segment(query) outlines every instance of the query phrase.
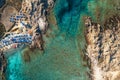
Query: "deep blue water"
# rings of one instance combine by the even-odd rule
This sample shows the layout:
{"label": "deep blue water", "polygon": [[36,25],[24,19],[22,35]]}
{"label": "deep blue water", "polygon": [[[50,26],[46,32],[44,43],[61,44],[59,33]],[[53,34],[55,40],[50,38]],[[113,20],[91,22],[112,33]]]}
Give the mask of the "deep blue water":
{"label": "deep blue water", "polygon": [[57,0],[55,8],[55,15],[58,22],[58,26],[59,26],[61,32],[59,33],[64,32],[65,32],[67,36],[73,36],[71,37],[76,36],[77,31],[79,26],[79,22],[81,21],[79,21],[81,13],[86,12],[87,12],[87,7],[86,6],[88,2],[88,0]]}
{"label": "deep blue water", "polygon": [[[80,22],[81,14],[86,13],[88,12],[86,7],[88,2],[88,0],[56,0],[56,3],[54,8],[53,11],[55,15],[55,17],[57,21],[57,25],[58,29],[56,30],[53,29],[56,27],[51,24],[52,30],[51,34],[49,34],[50,37],[46,39],[45,40],[45,45],[46,45],[44,53],[37,51],[33,52],[33,54],[31,54],[31,61],[29,62],[25,62],[23,59],[23,54],[21,50],[8,57],[8,64],[7,68],[6,75],[7,80],[88,80],[86,73],[87,69],[87,68],[82,65],[83,62],[81,57],[80,54],[81,53],[79,49],[81,47],[78,45],[78,41],[77,38],[80,32],[82,35],[82,31],[78,30],[83,26],[80,26],[81,23]],[[83,44],[82,41],[81,44]]]}

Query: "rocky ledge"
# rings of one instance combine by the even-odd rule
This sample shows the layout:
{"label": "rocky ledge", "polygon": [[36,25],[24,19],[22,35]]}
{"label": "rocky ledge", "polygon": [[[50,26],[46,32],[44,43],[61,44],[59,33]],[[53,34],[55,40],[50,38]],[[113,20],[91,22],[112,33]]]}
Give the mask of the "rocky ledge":
{"label": "rocky ledge", "polygon": [[6,58],[3,53],[4,52],[0,51],[0,80],[5,80],[4,74],[6,67]]}
{"label": "rocky ledge", "polygon": [[102,27],[100,24],[94,23],[90,17],[86,17],[85,22],[86,27],[85,32],[85,36],[87,44],[86,52],[88,57],[89,57],[91,64],[90,69],[91,67],[91,74],[92,80],[120,80],[119,77],[120,79],[120,41],[119,43],[120,39],[120,16],[114,16],[110,17],[108,21],[106,21],[107,28]]}
{"label": "rocky ledge", "polygon": [[47,30],[49,25],[47,24],[49,24],[47,18],[47,14],[48,14],[50,9],[53,8],[54,4],[54,0],[23,0],[22,5],[22,7],[20,11],[21,13],[25,14],[26,18],[27,16],[26,22],[27,20],[27,24],[30,28],[31,26],[31,31],[32,31],[31,35],[33,35],[32,41],[32,45],[31,43],[30,48],[38,48],[42,50],[43,50],[43,40],[42,36],[46,33]]}

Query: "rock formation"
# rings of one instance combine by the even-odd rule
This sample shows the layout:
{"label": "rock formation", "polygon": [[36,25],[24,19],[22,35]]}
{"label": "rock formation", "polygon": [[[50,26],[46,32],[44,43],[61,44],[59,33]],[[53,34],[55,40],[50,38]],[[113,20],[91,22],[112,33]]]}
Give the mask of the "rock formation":
{"label": "rock formation", "polygon": [[43,50],[43,40],[41,32],[39,27],[38,26],[34,32],[32,39],[32,45],[31,43],[30,48],[40,48],[38,49]]}
{"label": "rock formation", "polygon": [[6,59],[2,51],[0,51],[0,74],[2,77],[0,77],[0,80],[2,78],[2,80],[4,80],[4,74],[6,67]]}
{"label": "rock formation", "polygon": [[110,18],[109,19],[109,20],[105,22],[107,23],[105,23],[107,27],[108,28],[104,28],[99,24],[92,22],[91,18],[89,17],[86,18],[85,22],[86,28],[85,32],[85,36],[87,44],[87,49],[86,47],[87,55],[90,59],[91,63],[91,67],[92,73],[91,72],[92,80],[120,80],[119,77],[120,79],[120,41],[119,43],[120,39],[120,17],[118,16],[114,16]]}
{"label": "rock formation", "polygon": [[43,34],[44,33],[45,33],[47,29],[48,25],[47,16],[46,18],[48,8],[53,7],[54,3],[54,1],[52,0],[45,0],[47,1],[41,0],[24,0],[22,4],[22,8],[21,11],[22,12],[27,16],[28,20],[28,24],[33,27],[35,27],[39,26],[39,27]]}
{"label": "rock formation", "polygon": [[29,25],[32,29],[33,33],[32,36],[33,34],[33,39],[32,43],[30,47],[33,48],[41,48],[39,49],[43,50],[43,43],[42,34],[43,36],[46,31],[48,27],[47,14],[50,8],[52,8],[54,4],[54,1],[52,0],[24,0],[22,4],[22,7],[20,11],[21,12],[27,17],[27,25]]}

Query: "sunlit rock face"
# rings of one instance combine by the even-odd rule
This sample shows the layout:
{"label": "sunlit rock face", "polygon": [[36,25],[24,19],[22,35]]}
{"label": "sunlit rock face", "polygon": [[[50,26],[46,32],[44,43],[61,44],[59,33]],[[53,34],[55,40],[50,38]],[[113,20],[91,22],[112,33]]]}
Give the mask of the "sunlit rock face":
{"label": "sunlit rock face", "polygon": [[56,15],[55,15],[58,22],[59,23],[57,23],[60,30],[60,31],[64,33],[68,36],[73,36],[71,37],[76,36],[78,27],[80,27],[77,25],[81,25],[79,23],[80,16],[82,13],[82,12],[86,11],[87,13],[87,9],[86,6],[89,1],[90,0],[60,0],[62,1],[58,0],[56,2],[58,6],[55,7],[55,11]]}
{"label": "sunlit rock face", "polygon": [[[119,80],[120,76],[120,65],[119,67],[120,61],[119,63],[120,59],[120,41],[119,43],[120,37],[120,17],[118,16],[113,16],[110,18],[109,19],[106,24],[108,28],[107,29],[103,29],[103,27],[96,23],[93,23],[91,19],[89,18],[87,18],[85,23],[86,27],[86,33],[85,35],[87,43],[87,50],[86,48],[88,55],[89,59],[90,57],[91,62],[92,76],[93,80]],[[111,27],[112,26],[114,27]]]}
{"label": "sunlit rock face", "polygon": [[22,4],[22,8],[21,11],[26,14],[26,15],[28,18],[28,24],[33,27],[38,27],[39,25],[39,27],[43,33],[45,33],[47,29],[48,25],[48,22],[46,17],[48,8],[53,7],[54,3],[54,1],[52,0],[24,0]]}

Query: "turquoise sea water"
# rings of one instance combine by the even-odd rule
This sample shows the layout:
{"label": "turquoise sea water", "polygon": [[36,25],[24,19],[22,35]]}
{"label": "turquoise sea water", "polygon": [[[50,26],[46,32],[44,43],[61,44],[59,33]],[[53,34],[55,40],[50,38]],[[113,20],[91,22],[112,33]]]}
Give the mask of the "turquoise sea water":
{"label": "turquoise sea water", "polygon": [[23,59],[23,51],[20,50],[15,53],[7,58],[8,64],[6,72],[6,76],[7,80],[89,80],[87,74],[86,76],[86,71],[88,71],[88,68],[84,66],[83,65],[84,62],[83,62],[80,49],[84,48],[84,43],[85,45],[83,34],[83,27],[82,29],[80,18],[81,20],[81,15],[88,14],[87,5],[89,1],[90,0],[56,0],[56,3],[54,8],[53,11],[55,15],[55,17],[57,21],[57,25],[55,26],[50,23],[50,27],[52,32],[50,32],[49,37],[45,38],[45,51],[43,52],[38,51],[34,51],[30,56],[31,59],[30,62],[25,62]]}
{"label": "turquoise sea water", "polygon": [[55,10],[55,15],[58,22],[58,26],[60,30],[60,34],[61,32],[65,32],[66,33],[66,37],[70,36],[73,37],[77,36],[79,24],[80,21],[79,21],[81,13],[85,12],[86,13],[87,12],[87,8],[86,8],[88,0],[57,0],[56,3],[55,9],[54,12]]}

